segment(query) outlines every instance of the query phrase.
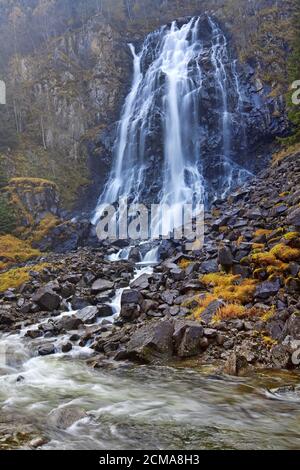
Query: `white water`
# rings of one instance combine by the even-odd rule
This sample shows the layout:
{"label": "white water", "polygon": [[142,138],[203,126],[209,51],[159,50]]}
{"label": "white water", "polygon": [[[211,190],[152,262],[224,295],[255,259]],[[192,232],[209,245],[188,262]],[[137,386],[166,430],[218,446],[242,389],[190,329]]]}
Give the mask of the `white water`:
{"label": "white water", "polygon": [[[107,184],[99,199],[93,222],[97,223],[101,216],[106,205],[115,203],[124,198],[135,203],[156,203],[170,207],[168,224],[164,219],[163,235],[173,228],[181,225],[182,208],[184,204],[197,204],[205,202],[207,198],[207,184],[203,176],[202,146],[208,137],[206,126],[200,123],[201,93],[205,68],[205,57],[209,55],[212,66],[212,78],[215,89],[217,112],[220,117],[219,128],[223,143],[219,160],[223,172],[218,195],[225,196],[234,184],[238,184],[248,173],[231,160],[232,148],[231,138],[234,124],[228,101],[228,88],[233,88],[237,105],[235,111],[242,127],[242,95],[236,62],[229,57],[227,40],[217,24],[209,17],[207,21],[211,31],[211,44],[205,43],[200,37],[200,18],[194,18],[180,28],[175,21],[170,27],[165,27],[147,37],[140,52],[136,52],[135,47],[130,45],[133,58],[133,77],[131,90],[126,99],[118,129],[117,138],[114,151],[114,164]],[[162,130],[157,135],[157,126]],[[161,147],[162,151],[155,149]]]}

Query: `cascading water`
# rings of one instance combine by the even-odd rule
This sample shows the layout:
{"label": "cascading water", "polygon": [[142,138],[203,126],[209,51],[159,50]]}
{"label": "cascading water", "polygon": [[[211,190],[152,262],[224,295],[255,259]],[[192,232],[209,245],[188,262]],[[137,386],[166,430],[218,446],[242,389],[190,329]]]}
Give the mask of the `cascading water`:
{"label": "cascading water", "polygon": [[118,129],[114,151],[115,157],[113,168],[105,188],[100,197],[94,217],[95,224],[99,219],[105,205],[115,203],[124,198],[133,203],[168,205],[175,219],[183,204],[193,204],[207,202],[219,196],[223,196],[250,173],[240,165],[238,160],[245,151],[246,127],[244,121],[242,88],[237,70],[237,61],[231,57],[226,38],[214,20],[206,16],[192,19],[180,27],[176,22],[148,35],[139,54],[131,44],[130,47],[134,60],[134,72],[131,90],[126,99]]}

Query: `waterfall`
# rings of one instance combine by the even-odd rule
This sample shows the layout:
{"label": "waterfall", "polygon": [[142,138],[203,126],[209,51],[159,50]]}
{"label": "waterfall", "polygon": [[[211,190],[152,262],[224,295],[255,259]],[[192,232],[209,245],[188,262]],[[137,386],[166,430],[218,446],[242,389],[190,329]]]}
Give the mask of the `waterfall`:
{"label": "waterfall", "polygon": [[181,25],[175,22],[148,35],[140,51],[129,45],[133,58],[133,76],[131,89],[126,99],[117,131],[117,136],[114,148],[114,163],[107,183],[100,197],[94,216],[95,224],[103,212],[103,205],[117,203],[121,197],[135,203],[169,205],[174,223],[184,204],[198,204],[226,195],[236,183],[250,173],[238,163],[243,145],[233,141],[233,130],[238,126],[245,132],[242,94],[236,60],[231,56],[225,35],[213,19],[205,15],[198,18],[192,18],[188,23]]}

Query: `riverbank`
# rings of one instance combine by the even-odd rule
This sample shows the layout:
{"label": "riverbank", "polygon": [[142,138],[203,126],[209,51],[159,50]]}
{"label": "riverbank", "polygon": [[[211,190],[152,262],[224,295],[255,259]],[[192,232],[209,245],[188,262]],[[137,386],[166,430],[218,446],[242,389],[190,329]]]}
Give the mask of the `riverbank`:
{"label": "riverbank", "polygon": [[[153,252],[161,261],[152,265],[145,254],[149,248],[143,245],[118,252],[121,248],[105,243],[97,248],[86,248],[64,255],[47,255],[32,266],[8,271],[0,276],[0,282],[14,280],[26,270],[31,279],[17,288],[9,289],[1,294],[0,327],[3,332],[25,331],[24,335],[29,339],[39,340],[38,354],[52,354],[59,350],[56,344],[57,337],[64,335],[64,344],[58,347],[67,352],[76,346],[91,347],[97,356],[92,364],[98,367],[107,359],[164,364],[176,360],[196,359],[196,363],[204,364],[218,362],[226,372],[235,375],[250,367],[296,368],[293,359],[299,337],[300,248],[299,191],[296,184],[299,180],[300,158],[299,154],[289,157],[264,172],[250,184],[234,193],[225,201],[216,201],[211,212],[205,214],[205,244],[202,250],[184,253],[184,242],[165,241]],[[138,262],[145,258],[149,267]]]}
{"label": "riverbank", "polygon": [[[1,357],[0,372],[0,399],[3,415],[1,432],[3,448],[36,447],[55,448],[63,441],[66,448],[86,447],[104,448],[107,442],[117,448],[138,448],[137,429],[142,425],[150,446],[170,447],[170,428],[175,448],[197,445],[220,448],[246,448],[246,434],[252,446],[256,445],[252,416],[258,400],[261,411],[260,419],[272,433],[274,422],[272,399],[282,402],[277,413],[298,409],[298,346],[300,338],[299,274],[300,270],[299,211],[300,193],[297,186],[299,179],[300,155],[296,154],[278,163],[224,201],[216,201],[211,212],[206,213],[205,244],[202,250],[184,253],[184,242],[164,242],[149,254],[150,246],[126,248],[104,243],[96,248],[83,248],[67,254],[48,254],[26,265],[0,274],[0,282],[13,280],[15,287],[2,291],[0,302]],[[249,430],[239,442],[234,442],[233,428],[226,439],[222,432],[231,427],[228,411],[232,414],[231,394],[238,410],[248,401],[246,417],[240,416],[241,422],[249,424]],[[207,442],[190,422],[196,411],[212,425],[207,427]],[[276,430],[278,442],[285,442],[287,448],[296,448],[297,436],[288,443],[282,435],[293,425],[292,418],[283,431]],[[17,432],[11,428],[24,414],[24,425]],[[165,416],[162,423],[148,416],[156,414],[155,409]],[[214,425],[223,436],[217,444]],[[215,417],[222,407],[220,420]],[[260,446],[265,441],[260,435]],[[160,443],[155,438],[158,432]]]}

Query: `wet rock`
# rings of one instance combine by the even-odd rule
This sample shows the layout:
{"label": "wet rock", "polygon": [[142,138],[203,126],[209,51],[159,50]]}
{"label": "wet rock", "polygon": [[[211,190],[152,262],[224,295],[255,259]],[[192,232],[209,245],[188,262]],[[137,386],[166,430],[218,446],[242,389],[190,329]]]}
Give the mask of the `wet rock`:
{"label": "wet rock", "polygon": [[55,348],[54,344],[49,344],[47,345],[41,346],[38,350],[38,354],[41,356],[46,356],[55,354]]}
{"label": "wet rock", "polygon": [[38,448],[42,447],[48,443],[50,441],[45,437],[38,437],[30,441],[29,446],[34,449],[38,449]]}
{"label": "wet rock", "polygon": [[240,355],[233,351],[229,356],[224,366],[223,371],[225,374],[233,376],[237,376],[241,374],[246,372],[248,368],[248,362],[245,356]]}
{"label": "wet rock", "polygon": [[36,329],[34,330],[30,330],[26,332],[25,336],[31,339],[36,339],[43,336],[43,331],[39,330],[40,329]]}
{"label": "wet rock", "polygon": [[49,414],[48,421],[50,425],[60,429],[66,430],[67,429],[80,420],[85,418],[87,416],[86,412],[82,409],[78,407],[69,405],[71,406],[66,406],[58,408],[59,409],[54,410]]}
{"label": "wet rock", "polygon": [[142,326],[141,328],[134,332],[127,346],[127,351],[129,358],[147,363],[158,362],[170,358],[173,353],[173,340],[172,338],[174,330],[173,324],[169,321],[159,321]]}
{"label": "wet rock", "polygon": [[82,320],[74,315],[70,316],[66,316],[54,322],[54,326],[56,327],[58,331],[67,331],[76,330],[83,324]]}
{"label": "wet rock", "polygon": [[92,286],[91,290],[92,294],[96,294],[109,290],[113,289],[114,285],[114,283],[110,281],[103,279],[97,279],[92,285]]}
{"label": "wet rock", "polygon": [[73,347],[72,343],[68,342],[63,344],[62,343],[61,349],[63,353],[67,353],[71,351],[73,348]]}
{"label": "wet rock", "polygon": [[61,301],[60,296],[57,294],[52,290],[51,289],[42,287],[36,292],[32,298],[32,301],[38,305],[42,310],[53,311],[58,309],[60,305]]}
{"label": "wet rock", "polygon": [[78,318],[85,324],[91,324],[96,322],[99,315],[98,307],[92,306],[88,306],[81,310],[76,313],[77,318]]}
{"label": "wet rock", "polygon": [[98,316],[102,318],[106,317],[110,317],[114,314],[114,310],[113,309],[110,305],[102,304],[97,306],[98,312]]}

